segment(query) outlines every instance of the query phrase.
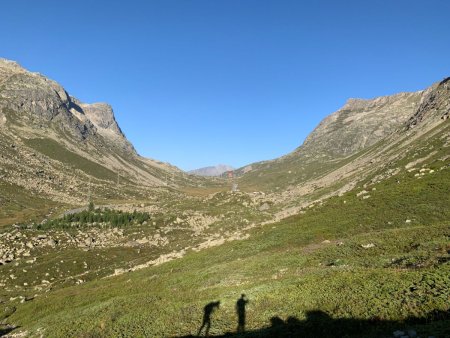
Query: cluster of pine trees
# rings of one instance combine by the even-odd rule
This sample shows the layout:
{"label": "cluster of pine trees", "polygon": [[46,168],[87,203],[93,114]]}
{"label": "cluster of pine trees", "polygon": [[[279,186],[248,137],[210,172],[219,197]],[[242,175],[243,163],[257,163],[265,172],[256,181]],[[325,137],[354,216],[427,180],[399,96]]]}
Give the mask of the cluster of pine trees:
{"label": "cluster of pine trees", "polygon": [[118,210],[114,210],[106,208],[104,209],[95,209],[91,202],[88,209],[77,213],[64,215],[62,218],[50,220],[45,223],[38,226],[39,229],[52,228],[71,228],[75,222],[77,227],[91,226],[95,223],[97,224],[102,223],[114,227],[123,227],[132,224],[141,224],[150,219],[150,215],[145,212],[137,212],[136,210],[131,213]]}

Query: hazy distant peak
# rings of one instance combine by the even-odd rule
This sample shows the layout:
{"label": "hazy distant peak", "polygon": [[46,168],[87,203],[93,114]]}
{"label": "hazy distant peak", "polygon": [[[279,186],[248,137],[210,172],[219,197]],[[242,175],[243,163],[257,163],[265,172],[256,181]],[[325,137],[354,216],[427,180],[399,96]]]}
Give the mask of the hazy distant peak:
{"label": "hazy distant peak", "polygon": [[210,166],[193,170],[189,171],[188,173],[201,176],[219,176],[226,172],[227,171],[233,170],[235,169],[231,166],[223,164],[219,164],[215,166]]}

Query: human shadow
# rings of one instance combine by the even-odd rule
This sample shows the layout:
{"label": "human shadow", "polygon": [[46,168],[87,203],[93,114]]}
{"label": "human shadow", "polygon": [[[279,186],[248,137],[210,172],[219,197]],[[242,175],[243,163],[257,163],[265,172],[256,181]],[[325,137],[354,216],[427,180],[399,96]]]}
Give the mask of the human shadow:
{"label": "human shadow", "polygon": [[238,322],[237,333],[241,333],[245,332],[246,316],[246,306],[249,301],[248,300],[245,295],[246,294],[242,294],[240,298],[237,300],[236,305],[236,311],[238,318]]}
{"label": "human shadow", "polygon": [[[261,328],[243,332],[228,332],[214,337],[218,338],[222,337],[251,338],[272,338],[292,337],[311,338],[322,337],[326,338],[343,337],[392,337],[394,331],[404,331],[406,337],[408,331],[416,327],[422,329],[428,325],[432,324],[439,328],[440,332],[430,332],[433,336],[440,337],[450,337],[450,310],[445,311],[435,310],[422,317],[409,317],[402,321],[374,319],[336,318],[332,318],[325,312],[318,310],[306,312],[306,319],[302,320],[292,316],[284,320],[277,316],[270,318],[270,324]],[[196,336],[189,335],[178,337],[181,338],[191,338]],[[436,323],[441,324],[436,326]]]}
{"label": "human shadow", "polygon": [[204,312],[202,324],[198,331],[197,336],[200,336],[202,330],[205,328],[205,336],[209,338],[209,332],[211,325],[211,316],[215,309],[220,307],[220,301],[216,301],[218,302],[211,302],[204,306]]}

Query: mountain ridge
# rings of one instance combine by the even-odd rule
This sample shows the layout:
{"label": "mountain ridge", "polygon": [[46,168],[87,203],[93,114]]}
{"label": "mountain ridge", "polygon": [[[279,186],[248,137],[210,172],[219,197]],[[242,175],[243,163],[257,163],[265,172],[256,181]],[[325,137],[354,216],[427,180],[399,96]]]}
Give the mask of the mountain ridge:
{"label": "mountain ridge", "polygon": [[[438,81],[426,89],[413,93],[403,93],[369,99],[351,99],[341,108],[324,118],[299,147],[283,156],[273,160],[259,162],[240,168],[235,171],[236,176],[240,177],[240,187],[264,186],[272,191],[276,188],[302,184],[315,177],[319,177],[332,168],[339,162],[344,162],[355,154],[369,148],[394,134],[400,135],[407,129],[411,119],[420,109],[428,112],[429,102],[438,91],[442,91],[441,96],[441,101],[448,97],[446,81]],[[439,114],[430,119],[425,123],[439,123],[441,118]],[[445,111],[445,105],[439,109]]]}

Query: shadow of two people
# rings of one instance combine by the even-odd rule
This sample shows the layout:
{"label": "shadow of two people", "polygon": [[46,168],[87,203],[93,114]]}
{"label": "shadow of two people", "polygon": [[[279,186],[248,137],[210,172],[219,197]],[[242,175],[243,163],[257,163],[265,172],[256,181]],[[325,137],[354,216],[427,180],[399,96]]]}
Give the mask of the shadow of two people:
{"label": "shadow of two people", "polygon": [[[211,327],[211,317],[215,309],[218,309],[220,306],[220,300],[215,302],[211,302],[204,306],[204,312],[202,324],[198,331],[197,336],[200,336],[201,332],[205,327],[205,336],[208,337],[209,335],[209,331]],[[245,332],[246,316],[246,306],[249,301],[243,293],[236,303],[236,311],[238,319],[238,323],[237,332],[241,333]]]}

